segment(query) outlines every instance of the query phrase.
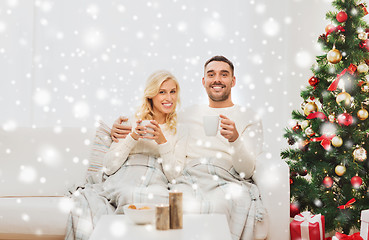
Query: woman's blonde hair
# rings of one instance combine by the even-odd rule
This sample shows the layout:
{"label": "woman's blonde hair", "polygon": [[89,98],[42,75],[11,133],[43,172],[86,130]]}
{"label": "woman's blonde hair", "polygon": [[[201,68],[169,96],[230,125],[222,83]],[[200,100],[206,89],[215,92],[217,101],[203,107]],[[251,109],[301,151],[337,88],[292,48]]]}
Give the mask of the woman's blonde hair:
{"label": "woman's blonde hair", "polygon": [[176,85],[177,100],[178,101],[174,102],[174,107],[171,113],[167,114],[165,123],[168,129],[176,132],[177,117],[176,108],[178,104],[179,106],[180,100],[179,95],[180,89],[179,84],[175,76],[168,71],[164,70],[160,70],[151,74],[148,78],[146,82],[143,99],[141,107],[137,110],[136,115],[136,119],[149,120],[153,120],[154,116],[153,107],[153,103],[152,98],[156,96],[159,92],[162,83],[168,80],[173,80]]}

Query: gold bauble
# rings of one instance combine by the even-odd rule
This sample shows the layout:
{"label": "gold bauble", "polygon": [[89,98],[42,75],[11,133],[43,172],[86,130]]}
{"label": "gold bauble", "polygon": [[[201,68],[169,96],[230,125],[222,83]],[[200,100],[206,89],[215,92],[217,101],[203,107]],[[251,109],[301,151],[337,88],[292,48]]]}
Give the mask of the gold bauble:
{"label": "gold bauble", "polygon": [[307,103],[304,107],[304,112],[307,117],[310,113],[317,111],[318,107],[317,106],[314,102],[311,102]]}
{"label": "gold bauble", "polygon": [[369,87],[368,83],[364,83],[361,87],[361,89],[362,91],[367,93],[368,91],[369,93]]}
{"label": "gold bauble", "polygon": [[357,112],[357,116],[359,119],[360,120],[364,120],[368,118],[369,114],[367,110],[363,108],[361,109]]}
{"label": "gold bauble", "polygon": [[336,119],[334,114],[331,114],[328,116],[328,120],[332,123],[334,123]]}
{"label": "gold bauble", "polygon": [[330,63],[335,64],[341,61],[342,57],[342,55],[340,51],[336,49],[333,49],[329,51],[327,55],[327,59]]}
{"label": "gold bauble", "polygon": [[343,142],[342,138],[338,136],[334,136],[336,137],[333,137],[332,141],[332,145],[335,147],[338,147],[342,146]]}
{"label": "gold bauble", "polygon": [[342,165],[337,165],[335,168],[335,172],[338,176],[342,176],[346,171],[346,167]]}
{"label": "gold bauble", "polygon": [[369,69],[368,65],[364,63],[360,63],[362,64],[358,65],[357,70],[359,73],[367,73]]}
{"label": "gold bauble", "polygon": [[353,156],[355,160],[362,162],[366,160],[367,158],[367,154],[366,150],[362,147],[358,147],[360,148],[356,148],[353,152]]}
{"label": "gold bauble", "polygon": [[310,121],[309,120],[305,120],[301,122],[301,128],[305,130],[310,124]]}
{"label": "gold bauble", "polygon": [[351,95],[349,93],[345,92],[342,92],[338,94],[336,98],[336,102],[340,105],[349,106],[351,105]]}
{"label": "gold bauble", "polygon": [[359,39],[364,41],[367,40],[367,33],[365,32],[360,32],[358,35],[358,37]]}

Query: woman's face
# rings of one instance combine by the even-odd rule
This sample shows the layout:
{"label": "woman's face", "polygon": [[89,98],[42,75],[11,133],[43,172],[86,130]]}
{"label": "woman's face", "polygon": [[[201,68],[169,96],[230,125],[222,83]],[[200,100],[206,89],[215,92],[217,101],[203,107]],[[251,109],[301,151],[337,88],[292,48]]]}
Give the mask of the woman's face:
{"label": "woman's face", "polygon": [[177,89],[174,80],[169,79],[169,80],[164,81],[160,87],[159,92],[157,95],[152,98],[153,104],[153,109],[154,113],[168,114],[174,111],[175,109],[176,104],[177,100]]}

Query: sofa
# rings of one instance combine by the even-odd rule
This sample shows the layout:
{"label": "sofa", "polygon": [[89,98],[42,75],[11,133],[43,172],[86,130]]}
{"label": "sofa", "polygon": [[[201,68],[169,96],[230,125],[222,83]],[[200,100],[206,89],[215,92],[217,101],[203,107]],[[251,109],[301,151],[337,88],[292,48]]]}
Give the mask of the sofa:
{"label": "sofa", "polygon": [[[64,128],[58,127],[42,128],[20,127],[10,131],[0,130],[0,239],[64,239],[68,216],[72,203],[66,194],[69,190],[85,183],[87,177],[95,176],[101,166],[96,161],[96,155],[92,152],[97,150],[96,145],[97,129],[79,128]],[[253,178],[260,190],[268,215],[267,234],[267,239],[281,240],[289,238],[289,170],[287,164],[279,159],[273,159],[263,154],[258,160]]]}

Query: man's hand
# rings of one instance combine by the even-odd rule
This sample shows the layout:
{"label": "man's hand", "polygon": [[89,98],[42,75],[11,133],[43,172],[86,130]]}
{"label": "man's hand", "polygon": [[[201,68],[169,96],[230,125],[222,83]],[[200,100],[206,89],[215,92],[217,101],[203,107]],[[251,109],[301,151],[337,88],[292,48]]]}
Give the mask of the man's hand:
{"label": "man's hand", "polygon": [[239,134],[236,128],[235,124],[236,123],[225,116],[224,115],[220,115],[221,121],[220,128],[221,126],[220,134],[227,139],[228,139],[229,142],[234,142],[239,136]]}
{"label": "man's hand", "polygon": [[131,133],[132,129],[131,125],[125,124],[128,120],[128,118],[123,116],[120,116],[114,123],[111,130],[111,136],[114,142],[119,142],[119,138],[126,138],[129,133]]}

